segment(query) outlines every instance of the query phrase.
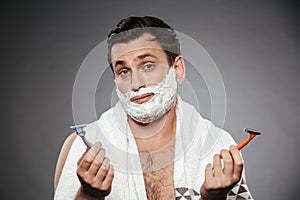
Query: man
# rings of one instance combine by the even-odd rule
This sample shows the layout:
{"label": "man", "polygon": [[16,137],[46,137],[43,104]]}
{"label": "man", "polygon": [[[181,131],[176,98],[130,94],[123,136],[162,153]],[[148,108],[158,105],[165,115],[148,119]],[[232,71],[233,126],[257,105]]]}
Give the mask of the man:
{"label": "man", "polygon": [[243,160],[241,154],[233,144],[235,143],[229,134],[213,125],[208,121],[202,118],[194,108],[182,100],[177,94],[177,84],[183,81],[185,77],[185,67],[184,60],[180,53],[180,46],[174,30],[158,18],[150,17],[130,17],[120,21],[116,28],[108,35],[108,59],[114,74],[118,97],[120,101],[112,108],[103,114],[99,120],[88,125],[85,130],[87,140],[95,145],[85,150],[83,143],[75,133],[69,136],[64,144],[58,160],[55,178],[55,199],[217,199],[252,199],[243,177]]}

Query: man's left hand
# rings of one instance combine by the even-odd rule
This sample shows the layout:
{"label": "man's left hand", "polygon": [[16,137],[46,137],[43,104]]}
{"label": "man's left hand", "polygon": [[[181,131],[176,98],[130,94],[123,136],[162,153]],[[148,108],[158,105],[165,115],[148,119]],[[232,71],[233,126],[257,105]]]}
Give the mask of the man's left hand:
{"label": "man's left hand", "polygon": [[234,145],[230,146],[230,151],[226,150],[222,150],[221,153],[223,160],[224,167],[222,167],[220,155],[218,154],[214,155],[213,164],[209,163],[206,167],[205,172],[205,179],[200,189],[201,197],[203,199],[209,200],[210,199],[226,199],[228,193],[239,181],[241,179],[243,167],[243,160],[240,152]]}

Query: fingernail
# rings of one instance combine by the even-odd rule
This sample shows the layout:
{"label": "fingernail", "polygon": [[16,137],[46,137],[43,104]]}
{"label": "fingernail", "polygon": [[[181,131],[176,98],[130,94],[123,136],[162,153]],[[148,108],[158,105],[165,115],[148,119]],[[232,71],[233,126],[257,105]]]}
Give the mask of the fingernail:
{"label": "fingernail", "polygon": [[96,147],[101,147],[102,146],[101,142],[97,142],[95,143]]}

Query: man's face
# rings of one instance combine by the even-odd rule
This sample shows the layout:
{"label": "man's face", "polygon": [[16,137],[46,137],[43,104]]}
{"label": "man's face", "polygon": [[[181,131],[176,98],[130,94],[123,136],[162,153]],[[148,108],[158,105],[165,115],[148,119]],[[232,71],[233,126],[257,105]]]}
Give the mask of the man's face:
{"label": "man's face", "polygon": [[[168,72],[169,68],[167,57],[160,44],[158,41],[154,40],[154,36],[148,33],[146,33],[137,39],[126,43],[118,43],[112,46],[111,52],[112,64],[115,76],[116,83],[120,91],[124,93],[131,91],[136,91],[141,88],[146,87],[153,86],[162,81]],[[132,97],[131,101],[140,104],[146,102],[152,98],[154,94],[150,93],[136,97]]]}

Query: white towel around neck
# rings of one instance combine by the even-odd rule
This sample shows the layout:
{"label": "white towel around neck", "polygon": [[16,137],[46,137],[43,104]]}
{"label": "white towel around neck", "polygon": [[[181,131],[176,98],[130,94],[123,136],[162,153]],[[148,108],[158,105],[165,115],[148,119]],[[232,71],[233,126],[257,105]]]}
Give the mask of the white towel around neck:
{"label": "white towel around neck", "polygon": [[[204,180],[204,170],[207,163],[212,162],[213,155],[220,152],[220,150],[224,148],[228,149],[230,145],[235,143],[231,136],[226,132],[216,127],[209,121],[202,118],[195,108],[178,97],[176,112],[176,137],[174,167],[174,184],[175,188],[188,188],[191,196],[199,199],[199,194],[193,194],[193,191],[200,191],[200,187]],[[136,143],[130,130],[127,120],[127,116],[119,101],[115,106],[101,115],[100,119],[90,124],[86,128],[86,138],[93,143],[97,141],[101,141],[115,170],[115,174],[111,193],[105,199],[117,199],[140,200],[147,199],[144,181]],[[74,199],[78,190],[80,183],[76,175],[77,161],[86,149],[81,139],[77,136],[71,148],[63,169],[54,198],[55,199]]]}

